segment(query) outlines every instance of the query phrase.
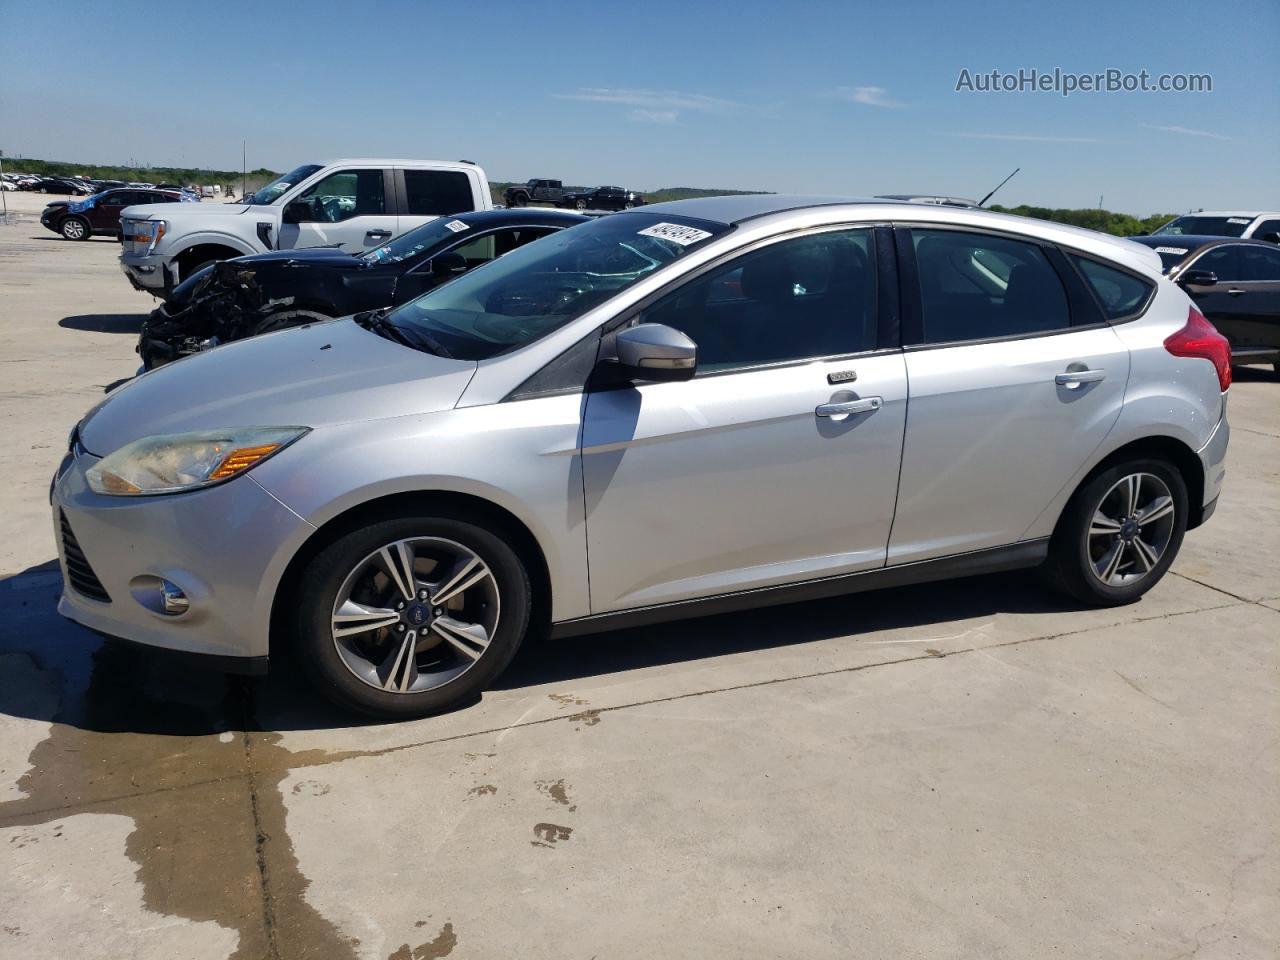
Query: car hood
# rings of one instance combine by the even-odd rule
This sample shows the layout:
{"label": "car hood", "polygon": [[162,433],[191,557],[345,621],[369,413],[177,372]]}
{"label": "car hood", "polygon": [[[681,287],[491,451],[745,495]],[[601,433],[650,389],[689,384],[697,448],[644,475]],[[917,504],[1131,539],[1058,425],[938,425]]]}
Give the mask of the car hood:
{"label": "car hood", "polygon": [[157,219],[172,220],[176,217],[189,216],[205,217],[212,216],[240,216],[251,211],[270,211],[273,215],[279,212],[269,207],[257,207],[248,205],[224,203],[200,204],[166,203],[133,205],[124,209],[121,215],[136,220]]}
{"label": "car hood", "polygon": [[142,437],[206,429],[267,425],[315,427],[437,411],[453,407],[476,371],[476,362],[445,359],[389,341],[347,319],[299,327],[224,345],[158,368],[119,388],[82,420],[79,437],[86,450],[102,457]]}

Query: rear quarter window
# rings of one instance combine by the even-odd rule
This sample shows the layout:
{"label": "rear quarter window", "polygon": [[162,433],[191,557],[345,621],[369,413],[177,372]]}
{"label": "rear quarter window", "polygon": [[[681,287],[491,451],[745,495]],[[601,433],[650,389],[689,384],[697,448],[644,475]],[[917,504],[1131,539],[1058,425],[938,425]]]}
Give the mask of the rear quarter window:
{"label": "rear quarter window", "polygon": [[1071,257],[1095,295],[1106,317],[1112,321],[1131,316],[1141,311],[1154,289],[1154,285],[1127,272],[1081,257]]}

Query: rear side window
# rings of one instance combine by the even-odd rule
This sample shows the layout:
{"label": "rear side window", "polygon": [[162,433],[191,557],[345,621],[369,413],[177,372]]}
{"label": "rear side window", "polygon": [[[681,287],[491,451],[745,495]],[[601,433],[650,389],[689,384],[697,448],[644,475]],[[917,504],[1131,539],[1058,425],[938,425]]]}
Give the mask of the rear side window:
{"label": "rear side window", "polygon": [[1272,248],[1257,246],[1251,246],[1243,249],[1244,270],[1243,280],[1254,282],[1280,282],[1280,247]]}
{"label": "rear side window", "polygon": [[934,344],[1030,335],[1068,329],[1071,321],[1067,295],[1060,278],[1038,245],[1003,237],[959,231],[911,229],[918,271],[922,327],[921,343]]}
{"label": "rear side window", "polygon": [[460,171],[407,170],[403,170],[406,189],[408,214],[437,216],[468,212],[475,209],[470,180],[466,174]]}
{"label": "rear side window", "polygon": [[1072,257],[1074,261],[1096,296],[1107,318],[1115,321],[1141,311],[1154,286],[1131,274],[1082,257]]}

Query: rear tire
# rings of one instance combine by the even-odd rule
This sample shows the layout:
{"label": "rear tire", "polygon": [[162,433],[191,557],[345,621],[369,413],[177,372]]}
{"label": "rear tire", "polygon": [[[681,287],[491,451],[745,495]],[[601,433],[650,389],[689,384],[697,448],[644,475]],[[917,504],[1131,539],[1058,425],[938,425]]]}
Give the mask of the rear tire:
{"label": "rear tire", "polygon": [[1088,479],[1070,500],[1051,539],[1049,556],[1043,569],[1053,587],[1089,606],[1116,606],[1133,602],[1158,583],[1177,555],[1188,522],[1188,490],[1180,473],[1172,464],[1160,459],[1139,458],[1111,466]]}
{"label": "rear tire", "polygon": [[67,216],[59,223],[59,232],[66,240],[77,241],[88,240],[92,234],[90,226],[83,218],[76,216]]}
{"label": "rear tire", "polygon": [[[322,694],[341,707],[385,719],[416,718],[455,708],[475,700],[509,664],[529,628],[532,592],[529,576],[518,554],[497,531],[468,520],[426,514],[372,523],[346,534],[317,554],[304,569],[296,599],[282,598],[296,606],[296,649],[303,671]],[[431,595],[425,602],[407,602],[382,557],[400,558],[399,545],[406,545],[413,596]],[[384,613],[401,620],[354,633],[348,625],[385,620]],[[413,656],[412,669],[402,655],[407,651]]]}
{"label": "rear tire", "polygon": [[575,201],[575,208],[579,210],[583,210],[587,209],[587,203],[585,199],[579,199]]}

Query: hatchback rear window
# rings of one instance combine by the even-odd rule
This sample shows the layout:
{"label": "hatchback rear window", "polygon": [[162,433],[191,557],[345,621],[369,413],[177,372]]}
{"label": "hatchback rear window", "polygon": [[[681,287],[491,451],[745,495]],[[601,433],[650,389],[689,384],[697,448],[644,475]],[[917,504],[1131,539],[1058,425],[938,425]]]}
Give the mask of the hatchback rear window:
{"label": "hatchback rear window", "polygon": [[1072,257],[1086,281],[1093,290],[1107,318],[1117,320],[1140,312],[1154,288],[1151,284],[1127,272],[1104,265],[1096,261],[1080,257]]}

